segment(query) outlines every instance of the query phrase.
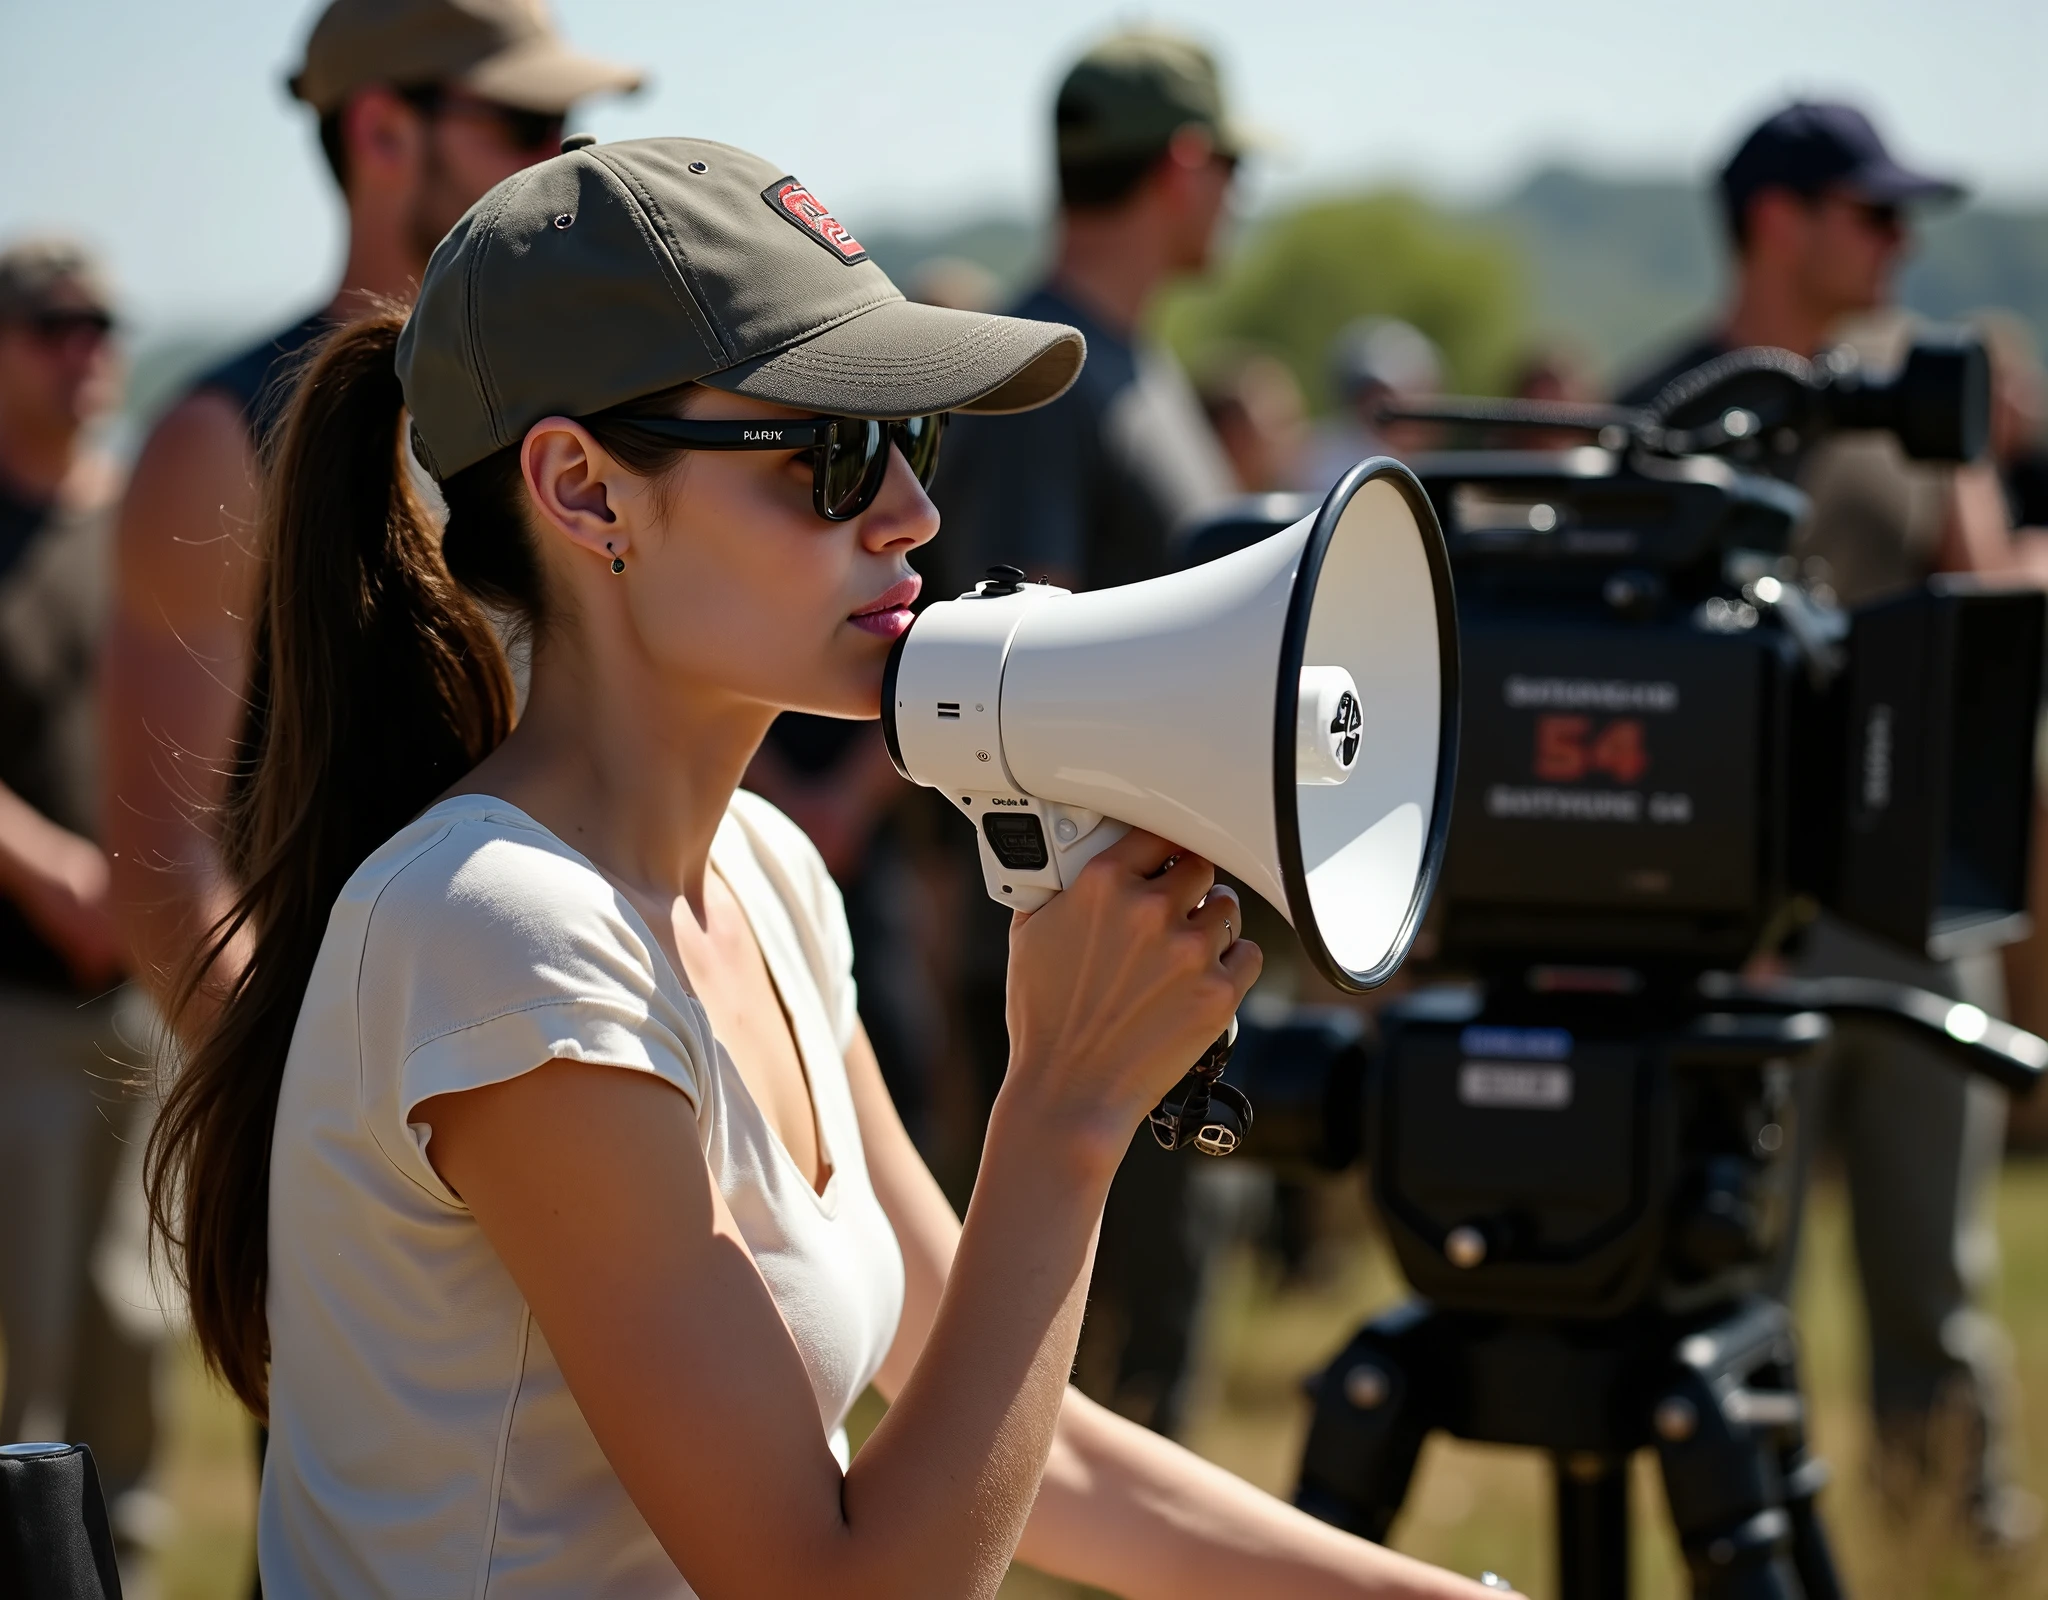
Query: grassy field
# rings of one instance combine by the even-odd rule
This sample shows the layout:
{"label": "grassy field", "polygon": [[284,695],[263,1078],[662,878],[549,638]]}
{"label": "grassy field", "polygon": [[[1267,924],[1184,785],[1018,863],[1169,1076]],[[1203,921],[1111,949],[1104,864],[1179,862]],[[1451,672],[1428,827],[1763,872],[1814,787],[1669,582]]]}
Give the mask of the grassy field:
{"label": "grassy field", "polygon": [[[2019,1564],[1987,1567],[1956,1538],[1939,1506],[1903,1519],[1887,1513],[1867,1480],[1862,1341],[1843,1196],[1824,1180],[1816,1196],[1798,1303],[1819,1444],[1837,1474],[1822,1502],[1849,1592],[1859,1600],[2035,1600],[2048,1596],[2048,1551],[2037,1547]],[[1327,1272],[1313,1288],[1279,1291],[1264,1281],[1248,1256],[1231,1262],[1208,1344],[1189,1440],[1202,1453],[1274,1492],[1287,1493],[1306,1420],[1298,1379],[1322,1364],[1355,1324],[1404,1295],[1390,1258],[1355,1206],[1342,1202],[1329,1208],[1342,1229]],[[1548,1481],[1533,1454],[1432,1439],[1393,1540],[1401,1548],[1471,1573],[1491,1566],[1534,1597],[1552,1596]],[[171,1396],[164,1486],[180,1513],[178,1531],[161,1559],[158,1588],[162,1600],[238,1600],[246,1593],[253,1480],[246,1423],[182,1356]],[[1999,1188],[1999,1225],[2005,1252],[2001,1307],[2017,1349],[2025,1408],[2028,1483],[2048,1494],[2048,1161],[2010,1163]],[[1636,1600],[1683,1596],[1686,1589],[1652,1461],[1638,1462],[1633,1500]],[[1082,1592],[1018,1567],[1003,1590],[1006,1600],[1071,1600]]]}

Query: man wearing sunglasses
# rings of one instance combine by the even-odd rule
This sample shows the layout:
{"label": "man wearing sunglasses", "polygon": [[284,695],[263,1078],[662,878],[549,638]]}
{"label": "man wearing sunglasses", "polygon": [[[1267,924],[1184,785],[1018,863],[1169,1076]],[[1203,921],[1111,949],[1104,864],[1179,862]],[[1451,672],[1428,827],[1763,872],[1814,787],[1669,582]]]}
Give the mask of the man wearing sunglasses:
{"label": "man wearing sunglasses", "polygon": [[1848,104],[1794,103],[1767,118],[1750,132],[1719,176],[1721,210],[1733,257],[1730,301],[1713,329],[1634,376],[1619,392],[1623,403],[1644,404],[1677,378],[1732,348],[1772,346],[1811,356],[1839,335],[1845,319],[1886,306],[1892,298],[1893,276],[1909,242],[1910,208],[1958,201],[1965,192],[1959,183],[1917,172],[1892,158],[1867,116]]}
{"label": "man wearing sunglasses", "polygon": [[[1080,327],[1090,350],[1082,376],[1060,400],[1023,416],[958,418],[950,433],[933,495],[944,517],[944,535],[924,550],[935,594],[957,593],[998,562],[1080,589],[1151,579],[1171,566],[1175,530],[1233,494],[1229,465],[1187,380],[1170,356],[1140,335],[1146,312],[1164,285],[1206,267],[1226,213],[1246,133],[1226,112],[1217,63],[1205,48],[1180,36],[1146,29],[1105,39],[1071,68],[1057,95],[1053,121],[1060,197],[1050,278],[1011,309],[1011,314]],[[1169,1435],[1177,1429],[1210,1250],[1209,1232],[1191,1216],[1200,1165],[1160,1151],[1142,1131],[1120,1170],[1106,1210],[1076,1377],[1089,1395]],[[961,1030],[990,1096],[1006,1059],[1002,989],[1008,918],[973,894],[959,960]]]}
{"label": "man wearing sunglasses", "polygon": [[304,348],[326,328],[379,296],[410,299],[436,243],[478,197],[503,178],[559,151],[566,112],[582,98],[637,88],[639,72],[575,52],[553,29],[538,0],[333,0],[316,20],[290,91],[317,114],[319,143],[347,207],[347,252],[340,284],[324,306],[204,375],[157,426],[140,457],[118,530],[116,595],[103,694],[108,748],[105,808],[115,855],[115,899],[140,978],[158,990],[222,902],[211,842],[194,818],[215,802],[239,726],[249,567],[247,532],[255,520],[258,453]]}
{"label": "man wearing sunglasses", "polygon": [[[1988,1206],[2002,1141],[2004,1093],[1956,1074],[1930,1052],[1891,1034],[1845,1022],[1827,1066],[1800,1074],[1802,1159],[1823,1139],[1841,1154],[1854,1210],[1854,1239],[1869,1335],[1877,1481],[1904,1514],[1924,1505],[1929,1488],[1953,1495],[1960,1518],[1988,1550],[2006,1551],[2031,1537],[2040,1507],[2010,1481],[2011,1364],[2005,1335],[1984,1307],[1997,1259]],[[1670,382],[1730,349],[1764,344],[1810,356],[1849,334],[1867,357],[1882,358],[1902,328],[1844,325],[1889,305],[1913,207],[1957,201],[1961,185],[1909,169],[1889,154],[1867,117],[1848,105],[1794,104],[1766,119],[1743,142],[1720,176],[1720,197],[1734,260],[1731,299],[1716,328],[1622,387],[1623,402],[1646,405]],[[2005,508],[1988,465],[1948,469],[1908,463],[1888,435],[1842,434],[1783,466],[1813,501],[1795,547],[1806,572],[1853,606],[1916,586],[1936,571],[1980,569],[1979,551],[2012,549]],[[1984,956],[1943,966],[1909,957],[1824,916],[1806,933],[1799,971],[1901,980],[2001,1011],[1997,964]]]}
{"label": "man wearing sunglasses", "polygon": [[109,861],[96,840],[94,675],[105,608],[108,527],[119,478],[93,433],[121,398],[110,291],[92,257],[71,241],[39,238],[0,250],[0,1219],[0,1340],[6,1346],[0,1445],[34,1435],[86,1440],[94,1450],[126,1553],[142,1501],[127,1498],[147,1468],[153,1437],[150,1377],[154,1340],[125,1326],[91,1270],[118,1167],[139,1106],[120,1087],[133,1062],[117,1025],[125,954],[108,898]]}

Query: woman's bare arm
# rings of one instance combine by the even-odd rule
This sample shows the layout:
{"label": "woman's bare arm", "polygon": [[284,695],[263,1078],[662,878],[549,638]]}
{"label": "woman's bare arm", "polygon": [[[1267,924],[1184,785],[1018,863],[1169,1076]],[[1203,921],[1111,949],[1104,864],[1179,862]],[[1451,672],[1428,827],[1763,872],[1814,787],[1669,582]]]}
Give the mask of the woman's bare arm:
{"label": "woman's bare arm", "polygon": [[417,1115],[431,1126],[430,1159],[471,1210],[531,1307],[599,1444],[664,1548],[705,1600],[766,1593],[959,1597],[993,1593],[1028,1518],[1062,1408],[1097,1226],[1112,1171],[1142,1111],[1213,1038],[1258,971],[1256,949],[1224,950],[1223,906],[1199,910],[1211,870],[1135,833],[1103,854],[1020,941],[1033,950],[1012,975],[1014,1060],[992,1122],[979,1183],[941,1288],[919,1307],[920,1353],[893,1389],[895,1404],[843,1479],[829,1451],[803,1363],[702,1158],[692,1109],[670,1085],[624,1070],[556,1060],[504,1083],[434,1098]]}
{"label": "woman's bare arm", "polygon": [[[1136,1600],[1204,1600],[1210,1596],[1361,1597],[1413,1600],[1487,1595],[1479,1585],[1324,1525],[1169,1441],[1097,1405],[1070,1388],[1063,1398],[1052,1451],[1017,1555],[1040,1568]],[[906,1305],[898,1336],[876,1384],[889,1397],[915,1369],[953,1262],[961,1227],[895,1112],[864,1031],[848,1052],[848,1067],[872,1182],[900,1240],[906,1267]]]}
{"label": "woman's bare arm", "polygon": [[702,1159],[691,1107],[670,1085],[620,1069],[558,1061],[497,1086],[439,1097],[424,1106],[435,1166],[466,1201],[526,1298],[588,1423],[634,1502],[686,1578],[705,1599],[787,1593],[888,1596],[989,1594],[1001,1580],[1047,1451],[1080,1320],[1081,1292],[1107,1176],[1061,1162],[1057,1154],[990,1187],[988,1204],[970,1213],[950,1301],[933,1315],[926,1357],[844,1483],[828,1447],[803,1362]]}

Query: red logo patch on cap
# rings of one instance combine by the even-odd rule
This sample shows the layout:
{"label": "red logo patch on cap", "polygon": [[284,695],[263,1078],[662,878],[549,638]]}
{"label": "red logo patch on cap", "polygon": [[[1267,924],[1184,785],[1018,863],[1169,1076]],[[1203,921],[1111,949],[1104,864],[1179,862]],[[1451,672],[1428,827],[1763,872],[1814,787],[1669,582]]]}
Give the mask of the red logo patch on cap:
{"label": "red logo patch on cap", "polygon": [[762,198],[777,212],[841,260],[850,264],[866,261],[868,257],[863,247],[811,191],[792,176],[784,176],[763,191]]}

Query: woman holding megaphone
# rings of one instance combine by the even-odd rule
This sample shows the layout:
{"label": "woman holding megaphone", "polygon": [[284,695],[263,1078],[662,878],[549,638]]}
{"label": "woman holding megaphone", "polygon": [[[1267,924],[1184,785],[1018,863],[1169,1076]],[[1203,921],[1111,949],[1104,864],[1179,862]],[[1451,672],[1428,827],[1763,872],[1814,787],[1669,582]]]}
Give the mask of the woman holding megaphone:
{"label": "woman holding megaphone", "polygon": [[[265,516],[246,764],[222,825],[242,895],[186,978],[187,1013],[205,1014],[150,1152],[152,1203],[183,1267],[205,1356],[271,1429],[259,1520],[260,1574],[270,1595],[959,1595],[992,1593],[1012,1556],[1130,1595],[1477,1595],[1477,1587],[1322,1526],[1084,1400],[1066,1387],[1105,1190],[1136,1123],[1224,1027],[1260,967],[1208,865],[1134,832],[1013,936],[1010,1063],[966,1222],[957,1223],[896,1120],[856,1014],[839,898],[807,840],[737,781],[780,710],[873,717],[886,654],[917,591],[905,557],[938,530],[925,492],[948,411],[1026,409],[1060,393],[1084,356],[1072,329],[909,305],[809,190],[744,152],[692,140],[577,147],[498,186],[440,244],[411,317],[383,307],[336,332],[306,371],[278,444]],[[840,1425],[870,1381],[892,1407],[855,1462]],[[531,643],[530,693],[521,713],[494,621]],[[442,532],[402,454],[410,445],[447,502]]]}

